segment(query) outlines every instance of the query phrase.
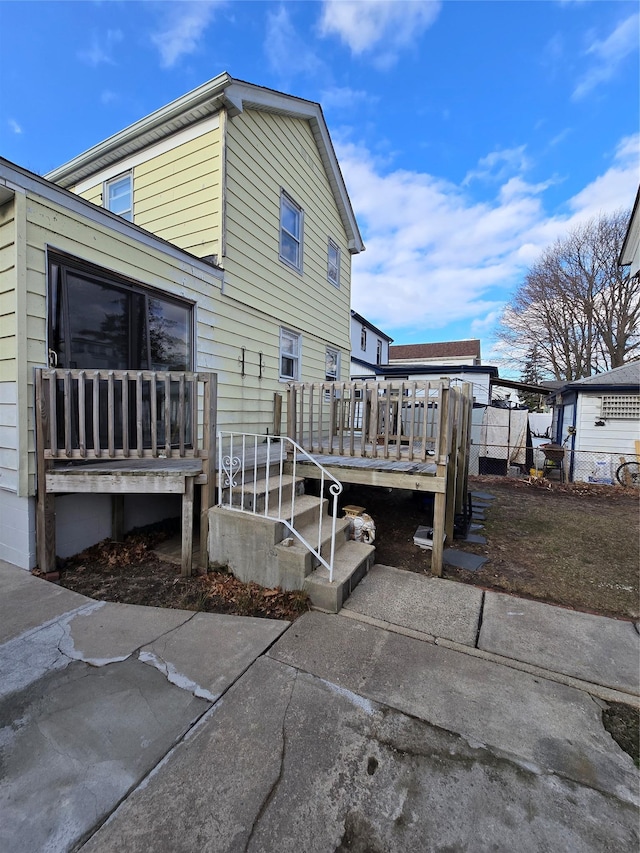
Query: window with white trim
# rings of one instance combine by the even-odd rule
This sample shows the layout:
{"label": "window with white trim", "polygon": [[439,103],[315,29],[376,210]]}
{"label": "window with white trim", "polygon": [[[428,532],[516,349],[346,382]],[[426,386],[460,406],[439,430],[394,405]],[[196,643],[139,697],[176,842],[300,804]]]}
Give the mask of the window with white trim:
{"label": "window with white trim", "polygon": [[376,357],[376,364],[381,364],[383,359],[383,344],[382,340],[378,339],[377,338]]}
{"label": "window with white trim", "polygon": [[338,381],[340,377],[340,352],[327,346],[325,358],[325,380],[331,382]]}
{"label": "window with white trim", "polygon": [[327,274],[328,281],[336,287],[340,287],[340,247],[329,237],[328,244],[328,251]]}
{"label": "window with white trim", "polygon": [[281,191],[280,214],[280,258],[283,262],[297,270],[302,272],[303,226],[303,210],[286,192]]}
{"label": "window with white trim", "polygon": [[280,378],[284,380],[289,380],[298,381],[300,377],[300,368],[301,336],[297,333],[281,327],[280,332]]}
{"label": "window with white trim", "polygon": [[130,172],[105,182],[103,196],[105,208],[129,221],[133,221],[132,180],[132,176]]}
{"label": "window with white trim", "polygon": [[360,346],[362,351],[366,353],[367,345],[367,331],[365,326],[361,326],[361,337]]}

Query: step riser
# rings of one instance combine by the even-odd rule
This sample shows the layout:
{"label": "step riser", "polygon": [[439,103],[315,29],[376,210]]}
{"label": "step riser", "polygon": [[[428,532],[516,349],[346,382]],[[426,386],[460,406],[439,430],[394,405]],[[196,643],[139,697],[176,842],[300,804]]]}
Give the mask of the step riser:
{"label": "step riser", "polygon": [[[240,487],[234,487],[231,497],[232,506],[243,509],[248,512],[264,513],[267,503],[265,490],[256,491],[255,496],[250,483],[245,483],[244,495]],[[285,515],[290,507],[294,484],[283,484],[281,502],[283,512]],[[276,515],[279,503],[278,486],[269,489],[269,497],[268,506],[270,515]],[[300,481],[294,485],[296,497],[304,494],[304,482]],[[229,489],[224,489],[223,494],[223,505],[229,505]]]}
{"label": "step riser", "polygon": [[329,584],[326,580],[316,580],[313,574],[306,578],[304,588],[308,594],[313,607],[333,613],[338,613],[353,590],[375,563],[375,550],[371,545],[367,553],[355,562],[347,577]]}

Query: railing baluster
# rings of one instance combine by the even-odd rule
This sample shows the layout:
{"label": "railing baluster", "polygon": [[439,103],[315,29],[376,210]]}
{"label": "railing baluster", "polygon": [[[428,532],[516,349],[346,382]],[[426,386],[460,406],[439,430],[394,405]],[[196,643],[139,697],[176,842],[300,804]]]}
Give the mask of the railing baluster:
{"label": "railing baluster", "polygon": [[115,454],[115,438],[114,431],[115,427],[114,394],[114,378],[113,371],[108,371],[107,417],[108,443],[108,454],[112,459]]}
{"label": "railing baluster", "polygon": [[55,459],[58,455],[58,448],[57,429],[58,415],[57,400],[58,396],[57,391],[57,371],[53,371],[48,380],[49,404],[49,425],[50,447],[51,454]]}
{"label": "railing baluster", "polygon": [[136,430],[137,452],[139,457],[143,457],[144,447],[143,418],[143,378],[141,372],[137,372],[136,377]]}
{"label": "railing baluster", "polygon": [[85,371],[80,371],[78,375],[78,442],[80,454],[82,458],[86,458],[87,454],[86,439],[86,417],[85,382],[86,376]]}
{"label": "railing baluster", "polygon": [[65,454],[68,459],[71,455],[72,439],[72,403],[71,380],[71,375],[70,370],[65,370],[63,381],[63,399],[64,425],[65,439],[64,437]]}
{"label": "railing baluster", "polygon": [[149,386],[150,402],[150,414],[151,442],[152,457],[157,457],[158,453],[157,431],[158,425],[157,396],[157,384],[156,375],[154,372],[150,378]]}
{"label": "railing baluster", "polygon": [[350,455],[354,457],[355,439],[355,383],[351,382],[349,386],[349,422],[350,444]]}
{"label": "railing baluster", "polygon": [[318,410],[318,453],[322,454],[324,446],[323,416],[325,389],[325,383],[321,383],[319,387]]}
{"label": "railing baluster", "polygon": [[[258,462],[258,439],[257,434],[254,438],[254,460],[253,483],[253,504],[252,504],[254,512],[256,511],[257,491]],[[244,469],[244,462],[243,467]]]}
{"label": "railing baluster", "polygon": [[165,453],[167,457],[171,457],[172,439],[171,408],[171,378],[169,373],[166,373],[164,379],[164,419],[165,441]]}
{"label": "railing baluster", "polygon": [[179,391],[178,414],[179,453],[181,458],[185,456],[185,379],[184,374],[181,373],[179,379]]}
{"label": "railing baluster", "polygon": [[126,370],[121,377],[121,400],[122,422],[122,451],[125,458],[130,457],[129,434],[129,375]]}
{"label": "railing baluster", "polygon": [[338,438],[339,454],[344,456],[344,429],[345,407],[345,397],[344,393],[345,389],[345,384],[343,381],[340,386],[339,410],[340,414],[339,423],[339,433]]}
{"label": "railing baluster", "polygon": [[93,371],[93,378],[92,396],[93,406],[93,428],[94,454],[97,458],[101,458],[100,425],[100,371]]}
{"label": "railing baluster", "polygon": [[409,448],[409,460],[413,461],[414,456],[415,423],[418,410],[417,405],[417,385],[415,381],[413,381],[409,389],[408,410],[410,414]]}
{"label": "railing baluster", "polygon": [[400,461],[401,455],[402,442],[403,422],[404,390],[404,382],[400,382],[396,418],[396,459]]}

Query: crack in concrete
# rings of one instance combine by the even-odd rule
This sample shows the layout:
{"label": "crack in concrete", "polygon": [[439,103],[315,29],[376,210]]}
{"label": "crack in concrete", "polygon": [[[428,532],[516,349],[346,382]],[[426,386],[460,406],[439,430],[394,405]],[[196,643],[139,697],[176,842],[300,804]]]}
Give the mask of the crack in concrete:
{"label": "crack in concrete", "polygon": [[297,682],[298,676],[298,671],[294,670],[294,677],[288,701],[283,714],[281,732],[281,738],[282,742],[278,775],[271,786],[264,799],[253,821],[244,849],[244,853],[248,853],[249,847],[258,825],[275,796],[278,787],[283,777],[287,749],[286,726],[286,720],[293,697]]}

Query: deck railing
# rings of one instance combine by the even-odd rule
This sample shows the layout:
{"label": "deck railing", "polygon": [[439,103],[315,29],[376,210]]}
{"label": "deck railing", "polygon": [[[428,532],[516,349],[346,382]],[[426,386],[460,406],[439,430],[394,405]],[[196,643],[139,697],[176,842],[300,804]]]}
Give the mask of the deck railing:
{"label": "deck railing", "polygon": [[57,369],[36,369],[36,428],[39,452],[48,460],[71,460],[155,458],[189,458],[209,455],[216,429],[209,411],[215,403],[214,374],[168,371],[87,370]]}
{"label": "deck railing", "polygon": [[287,434],[298,442],[310,453],[388,459],[405,459],[421,461],[438,454],[449,385],[447,380],[435,382],[417,381],[372,381],[293,383],[289,386]]}
{"label": "deck railing", "polygon": [[[333,580],[338,499],[343,489],[343,485],[297,443],[288,437],[228,432],[218,432],[219,505],[230,510],[258,516],[282,523],[329,572],[329,582]],[[318,509],[317,529],[311,542],[296,528],[296,471],[299,458],[319,469],[320,495],[324,495],[326,483],[331,496],[328,516],[323,513],[324,504],[321,499]],[[330,535],[328,560],[323,554],[328,522]],[[286,459],[292,472],[290,483],[285,484],[284,469]],[[258,480],[263,468],[265,482],[258,492]],[[263,492],[265,502],[260,507]]]}

